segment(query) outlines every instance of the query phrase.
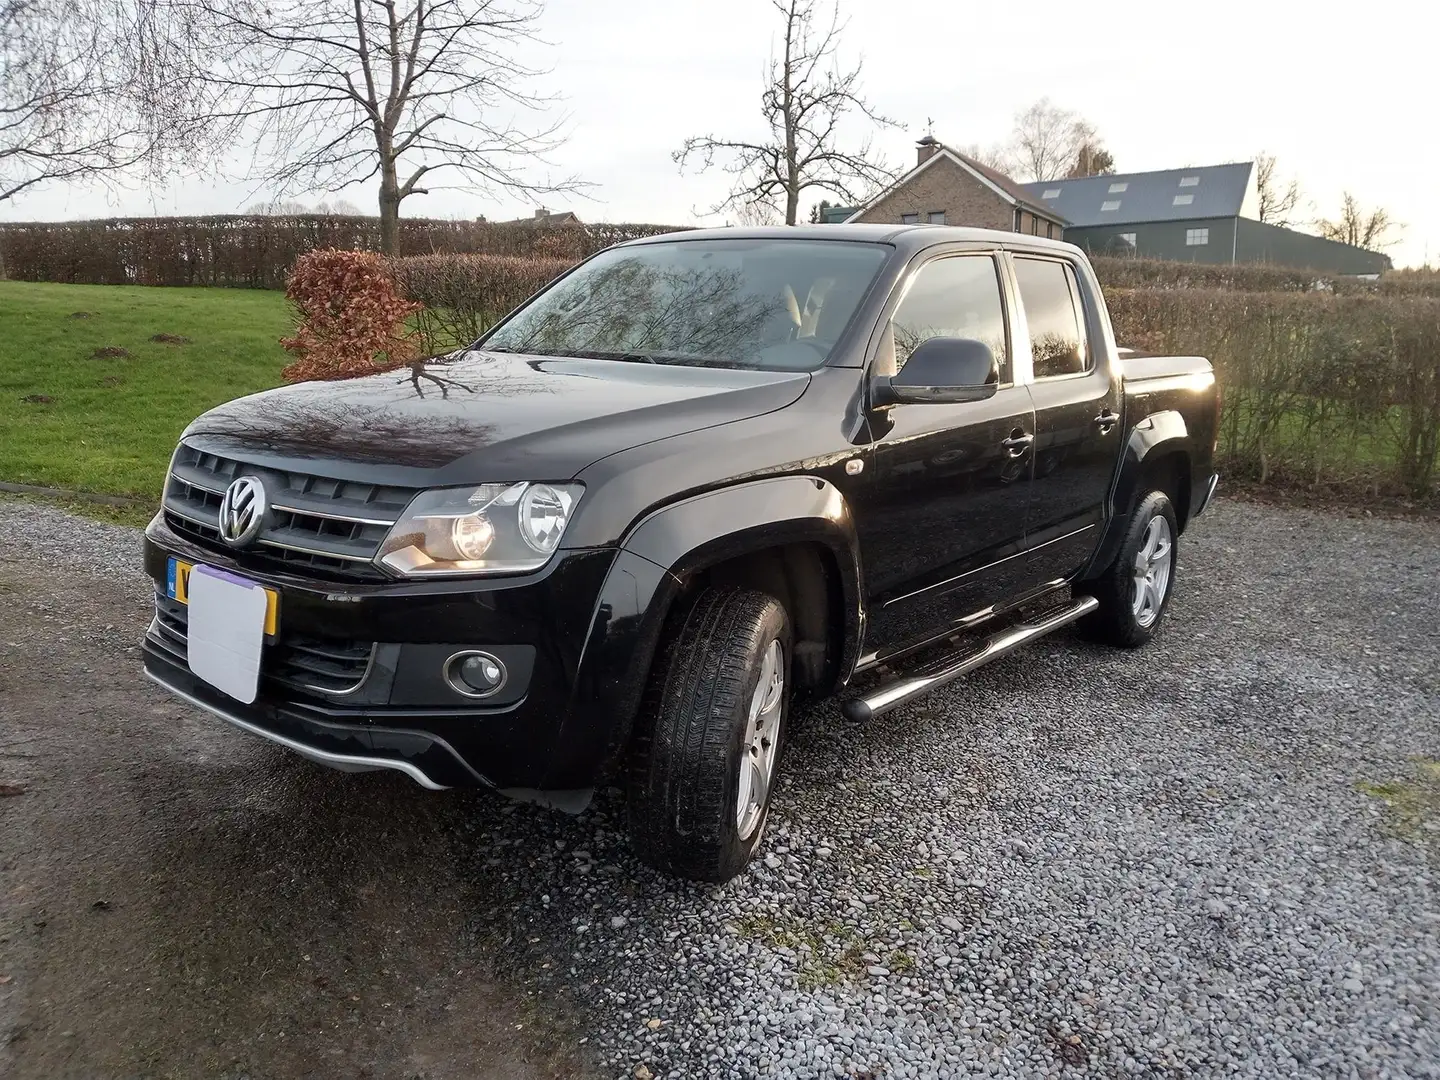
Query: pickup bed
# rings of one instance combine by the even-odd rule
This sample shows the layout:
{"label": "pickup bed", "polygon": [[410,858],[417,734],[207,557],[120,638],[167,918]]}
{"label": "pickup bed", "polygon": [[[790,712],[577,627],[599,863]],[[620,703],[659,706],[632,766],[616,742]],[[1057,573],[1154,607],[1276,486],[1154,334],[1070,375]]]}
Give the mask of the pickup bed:
{"label": "pickup bed", "polygon": [[1077,247],[1023,235],[944,227],[859,225],[700,231],[650,238],[607,249],[562,276],[469,348],[409,369],[344,382],[299,384],[228,403],[196,419],[183,434],[144,547],[157,609],[144,643],[145,673],[171,691],[236,726],[338,769],[397,769],[426,787],[478,786],[576,811],[606,782],[626,787],[633,846],[646,862],[694,878],[723,881],[741,870],[761,843],[794,699],[835,695],[845,716],[861,723],[1068,623],[1122,648],[1143,645],[1159,628],[1175,585],[1177,540],[1213,495],[1219,392],[1203,358],[1120,356],[1095,274]]}

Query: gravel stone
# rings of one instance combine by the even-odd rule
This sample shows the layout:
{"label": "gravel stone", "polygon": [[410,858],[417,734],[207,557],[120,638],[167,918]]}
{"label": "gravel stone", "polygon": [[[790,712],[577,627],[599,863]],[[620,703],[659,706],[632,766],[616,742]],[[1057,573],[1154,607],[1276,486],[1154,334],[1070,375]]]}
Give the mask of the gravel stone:
{"label": "gravel stone", "polygon": [[[476,809],[470,838],[474,876],[503,879],[514,908],[492,913],[520,942],[507,974],[543,1002],[556,991],[583,996],[589,1047],[603,1076],[707,1077],[1236,1076],[1440,1078],[1440,811],[1376,794],[1423,782],[1424,763],[1440,757],[1440,637],[1436,631],[1440,528],[1431,523],[1356,518],[1219,500],[1180,540],[1177,592],[1158,640],[1137,651],[1112,651],[1062,633],[1003,659],[917,703],[860,726],[841,721],[834,701],[797,711],[761,857],[748,873],[720,888],[677,882],[640,867],[627,850],[620,793],[606,790],[578,819],[523,805]],[[135,585],[137,605],[148,598],[135,532],[79,520],[34,502],[0,502],[0,545],[44,558],[58,554]]]}

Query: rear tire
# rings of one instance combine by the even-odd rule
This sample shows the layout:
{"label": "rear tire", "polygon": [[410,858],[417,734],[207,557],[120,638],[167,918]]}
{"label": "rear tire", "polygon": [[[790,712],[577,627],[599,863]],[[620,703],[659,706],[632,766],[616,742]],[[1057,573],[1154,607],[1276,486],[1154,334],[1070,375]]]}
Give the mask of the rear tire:
{"label": "rear tire", "polygon": [[653,673],[630,760],[628,802],[629,833],[638,857],[662,871],[705,882],[725,882],[745,868],[763,836],[783,741],[789,702],[792,631],[786,608],[770,594],[745,588],[710,588],[702,593],[675,626]]}
{"label": "rear tire", "polygon": [[1113,562],[1099,577],[1077,584],[1076,593],[1092,595],[1099,601],[1099,608],[1080,622],[1080,629],[1093,639],[1128,649],[1143,645],[1153,637],[1168,605],[1175,579],[1178,527],[1173,505],[1166,493],[1156,490],[1140,499],[1131,517],[1122,545]]}

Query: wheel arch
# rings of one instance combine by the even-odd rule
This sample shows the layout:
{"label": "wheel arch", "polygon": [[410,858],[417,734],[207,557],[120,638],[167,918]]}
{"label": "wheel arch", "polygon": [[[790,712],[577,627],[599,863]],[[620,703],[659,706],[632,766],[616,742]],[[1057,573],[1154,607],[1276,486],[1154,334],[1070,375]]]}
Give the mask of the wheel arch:
{"label": "wheel arch", "polygon": [[1192,511],[1194,442],[1183,415],[1175,410],[1162,410],[1147,415],[1132,427],[1124,449],[1111,497],[1111,513],[1105,535],[1091,562],[1080,576],[1085,579],[1103,571],[1112,561],[1122,542],[1130,516],[1139,499],[1150,490],[1163,490],[1175,506],[1178,531],[1183,533]]}
{"label": "wheel arch", "polygon": [[[652,511],[628,529],[594,608],[568,717],[562,730],[549,786],[576,787],[576,777],[588,771],[611,772],[627,746],[665,626],[674,610],[708,583],[748,585],[773,593],[788,607],[795,636],[797,684],[826,693],[852,668],[859,650],[862,620],[858,542],[849,509],[840,491],[821,477],[791,476],[756,480],[692,496]],[[823,597],[823,613],[815,604]]]}

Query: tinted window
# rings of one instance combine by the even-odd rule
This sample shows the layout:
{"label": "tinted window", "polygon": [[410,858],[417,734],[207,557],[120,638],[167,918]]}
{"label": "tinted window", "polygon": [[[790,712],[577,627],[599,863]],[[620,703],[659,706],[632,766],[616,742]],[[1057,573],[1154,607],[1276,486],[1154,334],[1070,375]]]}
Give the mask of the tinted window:
{"label": "tinted window", "polygon": [[684,365],[809,369],[823,364],[887,256],[888,248],[872,244],[782,239],[741,239],[667,242],[618,248],[599,254],[537,297],[482,342],[482,347],[532,354],[613,358],[636,357]]}
{"label": "tinted window", "polygon": [[1078,288],[1073,271],[1067,264],[1058,261],[1016,258],[1014,267],[1031,339],[1035,378],[1045,378],[1088,371],[1088,357],[1077,298]]}
{"label": "tinted window", "polygon": [[926,264],[912,283],[892,320],[897,370],[903,367],[911,352],[922,342],[933,337],[959,337],[979,340],[990,346],[1000,364],[1002,381],[1009,380],[1006,326],[996,265],[989,256],[959,256],[940,259]]}

